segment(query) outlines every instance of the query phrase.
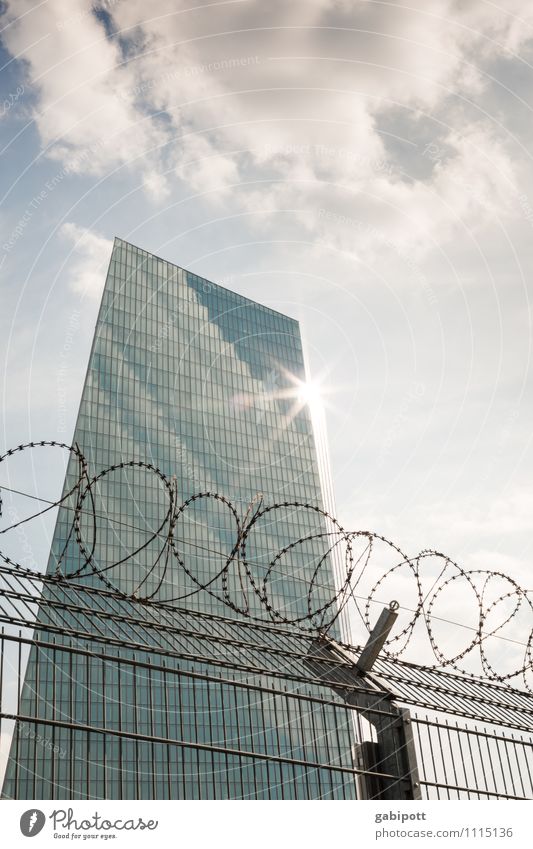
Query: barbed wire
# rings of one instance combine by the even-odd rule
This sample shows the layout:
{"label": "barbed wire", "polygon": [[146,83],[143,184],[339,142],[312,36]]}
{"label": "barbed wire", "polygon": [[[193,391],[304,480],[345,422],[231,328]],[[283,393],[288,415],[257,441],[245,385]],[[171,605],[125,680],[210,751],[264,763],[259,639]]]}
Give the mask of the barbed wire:
{"label": "barbed wire", "polygon": [[[346,531],[335,517],[317,505],[294,500],[265,505],[261,493],[253,497],[242,517],[232,502],[220,493],[208,491],[196,493],[180,503],[176,480],[151,463],[140,460],[122,461],[91,475],[88,462],[77,444],[72,446],[52,440],[24,443],[0,455],[1,463],[29,449],[51,447],[68,451],[77,469],[73,483],[58,500],[0,530],[0,536],[62,506],[72,510],[73,517],[56,556],[55,579],[60,582],[95,575],[112,592],[144,604],[181,602],[203,592],[246,618],[289,625],[316,633],[328,633],[352,602],[367,631],[371,631],[370,612],[387,580],[406,571],[415,590],[415,605],[409,609],[411,614],[406,624],[389,638],[382,653],[395,659],[405,655],[419,623],[424,627],[435,659],[434,668],[450,668],[464,673],[463,661],[477,649],[483,677],[504,683],[521,675],[527,690],[533,693],[526,675],[533,670],[533,627],[522,644],[525,650],[521,663],[503,674],[489,659],[485,646],[490,637],[501,637],[501,631],[524,609],[533,622],[533,605],[528,592],[502,571],[477,569],[467,570],[438,550],[426,549],[409,559],[394,542],[372,531]],[[114,522],[114,517],[97,513],[98,492],[108,475],[140,469],[153,476],[167,503],[145,540],[117,560],[100,563],[96,554],[99,533],[98,518]],[[188,546],[204,548],[191,540],[178,539],[177,524],[195,505],[205,509],[210,502],[226,512],[233,529],[229,554],[205,546],[206,552],[222,558],[223,564],[211,575],[202,579],[181,550]],[[472,641],[449,657],[434,632],[435,606],[445,592],[459,587],[462,580],[476,605]],[[310,518],[319,527],[285,544],[267,561],[260,562],[250,555],[255,530],[264,539],[264,525],[285,510],[300,511],[300,523],[309,525]],[[367,595],[355,592],[375,565],[372,559],[377,545],[381,543],[394,558],[394,565],[381,571]],[[293,564],[313,558],[305,594],[292,592],[286,583],[281,592],[275,588],[275,580],[290,581],[296,571]],[[161,549],[141,574],[132,579],[132,562],[158,540]],[[429,559],[440,563],[440,572],[428,591],[423,591],[424,566]],[[331,560],[337,551],[342,552],[344,572],[340,586],[334,587]],[[175,563],[187,577],[192,588],[176,593]],[[0,559],[23,571],[30,571],[0,550]],[[487,623],[503,610],[502,621],[492,627]],[[498,581],[504,583],[504,590],[490,598]],[[134,585],[125,591],[123,584],[126,577]],[[72,544],[77,548],[78,556],[72,557]],[[0,487],[0,518],[3,505]],[[318,543],[325,545],[317,554]]]}
{"label": "barbed wire", "polygon": [[[0,483],[0,502],[1,500],[1,491],[3,491],[47,504],[53,507],[57,506],[56,502],[5,485]],[[110,521],[113,525],[141,532],[145,530],[134,524],[100,513],[95,513],[96,517]],[[448,625],[472,631],[477,629],[462,622],[426,612],[435,622],[442,622]],[[217,556],[227,556],[224,552],[217,549],[191,540],[187,540],[187,546]],[[526,648],[526,643],[498,634],[483,632],[484,637],[491,637]],[[291,573],[291,579],[308,584],[308,578],[298,575],[304,567],[300,566]],[[382,607],[391,603],[385,599],[372,598],[368,603]],[[398,609],[411,613],[415,612],[414,608],[398,603]],[[327,585],[317,582],[316,587],[330,591],[331,583]],[[354,598],[360,601],[368,601],[367,596],[358,595],[354,593]],[[31,571],[33,577],[42,577],[42,573]],[[73,511],[73,507],[63,504],[61,508]],[[264,565],[250,560],[255,566],[260,567]],[[272,569],[278,574],[283,574],[278,570]],[[424,601],[430,595],[427,591]],[[5,530],[11,530],[12,526]],[[431,589],[436,585],[435,581]],[[349,644],[344,644],[349,648]]]}
{"label": "barbed wire", "polygon": [[[58,503],[30,493],[0,484],[0,502],[2,490],[11,494],[18,495],[56,507]],[[95,513],[96,517],[110,521],[113,525],[141,532],[145,530],[137,525],[100,513]],[[477,629],[462,622],[426,612],[435,622],[442,622],[448,625],[472,631]],[[226,553],[215,548],[187,539],[188,546],[213,555],[226,557]],[[526,643],[498,634],[483,632],[483,636],[491,637],[526,648]],[[308,584],[308,578],[298,575],[304,567],[300,567],[291,573],[291,579]],[[391,603],[385,599],[372,598],[368,603],[382,607]],[[398,609],[413,613],[416,609],[397,602]],[[316,583],[318,588],[327,590],[331,590],[331,584]],[[367,597],[353,593],[354,597],[359,601],[368,601]],[[42,577],[42,573],[31,571],[32,577]],[[73,507],[63,504],[61,508],[73,511]],[[256,566],[260,567],[264,565],[250,560]],[[278,574],[283,574],[278,570],[272,569]],[[430,595],[427,591],[424,601]],[[10,530],[15,526],[10,526],[6,530]],[[436,585],[435,581],[431,589]],[[351,647],[347,643],[345,647]]]}

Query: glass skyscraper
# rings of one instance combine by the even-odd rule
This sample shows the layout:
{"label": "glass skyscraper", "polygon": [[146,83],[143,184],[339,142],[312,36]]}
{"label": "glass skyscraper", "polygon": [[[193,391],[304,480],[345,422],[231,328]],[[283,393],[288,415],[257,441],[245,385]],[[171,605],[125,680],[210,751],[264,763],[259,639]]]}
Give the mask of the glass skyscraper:
{"label": "glass skyscraper", "polygon": [[[43,718],[42,735],[53,738],[53,746],[45,746],[16,726],[3,791],[6,798],[189,798],[355,799],[351,720],[329,689],[296,684],[289,664],[303,671],[301,652],[281,626],[256,623],[255,616],[268,621],[262,601],[236,563],[231,565],[225,588],[218,577],[236,540],[235,517],[225,502],[210,498],[197,499],[178,514],[174,536],[179,559],[162,556],[162,524],[169,496],[156,470],[171,478],[180,503],[200,492],[220,493],[242,518],[249,505],[300,502],[323,506],[311,414],[298,394],[306,376],[299,326],[295,320],[210,282],[116,238],[109,267],[74,436],[94,475],[104,468],[120,465],[96,483],[96,529],[87,511],[82,512],[80,531],[101,574],[86,569],[75,575],[81,555],[71,532],[74,495],[59,510],[47,572],[76,576],[76,605],[61,583],[44,588],[52,605],[38,613],[39,633],[45,639],[52,624],[56,628],[47,648],[31,648],[21,700],[21,712]],[[260,590],[269,563],[281,549],[297,539],[325,531],[322,515],[287,505],[264,517],[250,536],[248,555],[256,586]],[[324,549],[323,541],[310,539],[290,552],[268,575],[268,599],[275,609],[292,618],[307,613],[307,587]],[[103,662],[94,645],[113,646],[114,627],[106,616],[114,609],[132,650],[108,648],[118,663]],[[322,572],[314,590],[314,608],[330,598],[334,589],[332,568]],[[63,492],[70,491],[79,474],[76,458],[70,460]],[[75,619],[78,635],[82,619],[86,642],[68,632]],[[151,464],[153,469],[120,464],[135,460]],[[180,661],[171,653],[180,630]],[[306,695],[322,695],[323,702],[305,701]],[[141,614],[150,619],[150,627],[139,625]],[[104,592],[83,595],[83,586]],[[67,644],[76,648],[74,656],[63,650]]]}

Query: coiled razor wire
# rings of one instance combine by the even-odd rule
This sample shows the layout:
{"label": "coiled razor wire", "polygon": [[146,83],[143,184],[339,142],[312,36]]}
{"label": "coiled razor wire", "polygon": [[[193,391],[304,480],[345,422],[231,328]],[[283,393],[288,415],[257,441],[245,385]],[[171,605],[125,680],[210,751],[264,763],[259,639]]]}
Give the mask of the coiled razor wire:
{"label": "coiled razor wire", "polygon": [[[176,479],[150,463],[134,460],[115,463],[91,477],[86,459],[78,446],[52,441],[23,443],[0,456],[0,463],[28,449],[51,447],[69,451],[78,469],[76,480],[57,501],[47,503],[46,507],[0,530],[0,536],[60,506],[72,510],[73,518],[56,561],[55,580],[60,582],[95,574],[113,594],[143,603],[179,602],[203,591],[239,614],[256,620],[287,624],[318,633],[327,633],[337,621],[348,603],[352,600],[367,630],[371,631],[370,610],[386,580],[402,569],[408,573],[416,594],[416,605],[407,624],[387,640],[383,654],[396,659],[406,652],[418,623],[424,624],[436,662],[431,668],[451,668],[464,673],[461,662],[477,648],[483,674],[487,679],[502,682],[521,676],[528,691],[533,692],[526,677],[533,669],[533,627],[529,631],[522,664],[504,675],[489,661],[484,643],[491,637],[497,636],[521,611],[533,615],[533,605],[528,593],[512,578],[500,571],[463,568],[447,556],[435,550],[425,549],[412,559],[390,540],[372,531],[346,531],[333,516],[318,506],[300,501],[286,501],[264,506],[261,494],[254,496],[242,517],[229,499],[217,492],[198,492],[184,501],[179,502]],[[157,527],[147,539],[119,560],[101,565],[95,556],[98,536],[97,490],[102,481],[117,470],[140,469],[155,476],[169,503]],[[207,580],[201,580],[180,551],[180,542],[176,537],[176,523],[192,505],[210,501],[227,510],[235,527],[233,545],[221,568]],[[250,555],[251,535],[265,517],[274,517],[276,512],[288,508],[303,510],[315,515],[327,530],[301,536],[280,549],[266,565],[262,579],[254,574]],[[434,607],[445,591],[458,588],[463,581],[477,607],[473,637],[465,648],[448,657],[433,631]],[[301,546],[318,540],[324,541],[326,546],[307,582],[306,610],[291,613],[276,606],[271,585],[276,575]],[[162,542],[161,549],[144,576],[126,593],[111,576],[156,540]],[[361,606],[356,591],[364,573],[370,573],[376,543],[383,543],[397,559],[395,565],[380,574]],[[176,562],[195,587],[170,598],[162,595],[163,585],[168,586],[169,568]],[[440,572],[429,593],[424,596],[422,583],[424,564],[431,557],[443,563]],[[332,590],[330,557],[337,549],[344,550],[344,575],[340,586]],[[9,565],[32,575],[37,574],[0,550],[0,558]],[[503,621],[485,632],[487,622],[500,606],[504,609]],[[80,556],[75,568],[69,569],[70,547],[73,541]],[[230,575],[233,568],[238,578],[238,600],[232,596]],[[490,601],[490,591],[498,580],[504,583],[506,589]],[[252,608],[246,595],[249,588],[260,603]],[[317,601],[317,590],[326,588],[330,593],[326,600]],[[82,516],[89,526],[89,541],[82,534]],[[363,542],[363,553],[356,557],[355,544]],[[326,584],[319,582],[325,566],[328,572]],[[0,518],[3,512],[0,487]],[[222,552],[205,549],[218,556]]]}

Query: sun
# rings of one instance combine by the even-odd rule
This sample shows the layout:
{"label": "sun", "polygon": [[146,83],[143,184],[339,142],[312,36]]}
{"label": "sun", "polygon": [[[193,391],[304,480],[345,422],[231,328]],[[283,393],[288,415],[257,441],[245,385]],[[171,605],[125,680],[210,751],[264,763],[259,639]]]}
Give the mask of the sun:
{"label": "sun", "polygon": [[315,381],[308,381],[300,384],[297,390],[297,399],[305,405],[315,408],[320,406],[322,402],[322,397],[320,387]]}

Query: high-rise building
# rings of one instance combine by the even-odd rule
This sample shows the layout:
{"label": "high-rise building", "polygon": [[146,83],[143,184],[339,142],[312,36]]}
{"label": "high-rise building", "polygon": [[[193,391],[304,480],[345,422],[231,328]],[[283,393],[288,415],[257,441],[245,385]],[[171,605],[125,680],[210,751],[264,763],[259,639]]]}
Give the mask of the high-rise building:
{"label": "high-rise building", "polygon": [[[306,377],[298,322],[150,254],[116,238],[109,267],[74,436],[89,465],[89,477],[115,465],[91,487],[97,504],[95,526],[89,509],[82,509],[79,532],[95,568],[80,568],[81,553],[72,530],[73,495],[59,510],[47,572],[72,576],[68,598],[62,583],[47,585],[38,620],[41,639],[54,632],[46,648],[31,648],[21,700],[21,712],[43,718],[42,737],[54,740],[50,746],[16,728],[2,792],[7,798],[325,798],[356,798],[350,717],[325,689],[323,702],[304,701],[317,687],[298,683],[290,673],[291,654],[301,652],[275,623],[265,624],[263,582],[266,575],[269,602],[292,620],[308,613],[308,587],[324,549],[323,539],[308,539],[267,570],[276,553],[297,539],[325,532],[323,516],[289,504],[296,501],[323,506],[311,415],[300,394]],[[157,471],[169,478],[181,503],[200,492],[216,493],[229,501],[242,519],[250,502],[289,505],[264,515],[250,536],[247,552],[256,590],[236,562],[220,577],[236,539],[236,517],[225,500],[206,497],[192,501],[177,517],[173,535],[178,556],[162,554],[169,494]],[[132,641],[117,667],[97,657],[96,644],[113,645],[115,625],[106,617],[113,611]],[[315,608],[330,599],[334,590],[332,568],[322,569],[313,589]],[[164,653],[176,638],[172,624],[179,622],[182,643],[180,663]],[[80,476],[76,457],[70,457],[63,493],[68,493]],[[77,655],[63,650],[75,640]],[[78,639],[82,622],[87,642]],[[140,460],[154,467],[130,465]]]}

